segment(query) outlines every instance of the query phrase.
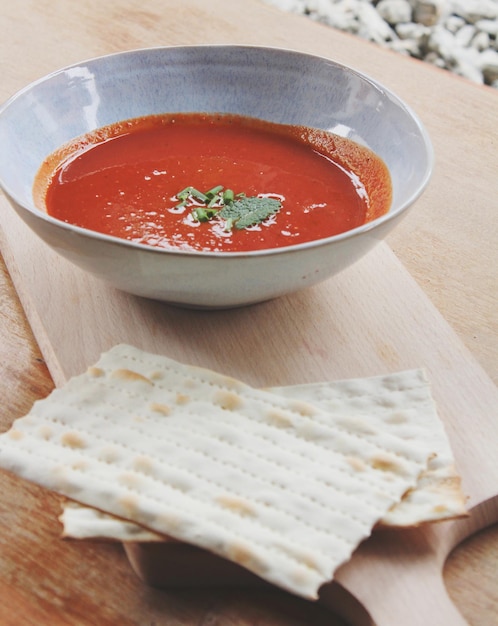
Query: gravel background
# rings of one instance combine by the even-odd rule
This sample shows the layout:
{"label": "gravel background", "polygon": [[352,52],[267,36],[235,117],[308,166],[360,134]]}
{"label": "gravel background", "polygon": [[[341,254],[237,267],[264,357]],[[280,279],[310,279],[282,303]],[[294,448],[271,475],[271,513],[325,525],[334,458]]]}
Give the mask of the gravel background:
{"label": "gravel background", "polygon": [[406,54],[450,71],[471,81],[498,89],[498,0],[263,0],[284,11],[296,13],[387,47],[401,54]]}

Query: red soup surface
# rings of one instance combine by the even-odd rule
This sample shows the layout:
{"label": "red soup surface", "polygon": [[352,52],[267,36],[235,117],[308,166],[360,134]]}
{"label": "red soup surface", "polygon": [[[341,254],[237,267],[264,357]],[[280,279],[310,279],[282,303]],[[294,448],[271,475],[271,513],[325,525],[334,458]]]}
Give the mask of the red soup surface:
{"label": "red soup surface", "polygon": [[[355,228],[387,212],[391,203],[391,183],[388,170],[383,161],[370,150],[352,141],[322,130],[277,124],[235,115],[188,113],[151,116],[124,121],[96,130],[62,147],[46,159],[39,171],[34,186],[35,203],[55,218],[84,228],[147,245],[191,251],[245,251],[283,247],[331,236]],[[235,205],[235,220],[223,209]],[[245,219],[238,221],[241,210]]]}

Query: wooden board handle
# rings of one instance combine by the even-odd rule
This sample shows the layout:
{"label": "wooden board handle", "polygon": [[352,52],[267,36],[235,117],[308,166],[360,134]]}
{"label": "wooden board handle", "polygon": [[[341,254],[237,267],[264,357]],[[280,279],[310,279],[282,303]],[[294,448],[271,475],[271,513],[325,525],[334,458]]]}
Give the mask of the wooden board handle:
{"label": "wooden board handle", "polygon": [[360,602],[337,584],[324,587],[321,594],[321,603],[330,609],[337,615],[353,626],[470,626],[455,606],[448,595],[442,577],[436,572],[432,575],[424,574],[423,580],[412,580],[410,597],[404,597],[395,598],[387,593],[382,601],[377,598],[373,612],[368,612]]}
{"label": "wooden board handle", "polygon": [[476,532],[498,521],[498,496],[494,495],[471,508],[468,518],[419,528],[378,531],[358,549],[352,559],[337,572],[336,579],[355,600],[343,603],[337,597],[337,590],[333,593],[325,586],[322,590],[322,602],[355,626],[441,626],[464,626],[468,624],[453,603],[447,592],[443,576],[444,563],[455,546]]}

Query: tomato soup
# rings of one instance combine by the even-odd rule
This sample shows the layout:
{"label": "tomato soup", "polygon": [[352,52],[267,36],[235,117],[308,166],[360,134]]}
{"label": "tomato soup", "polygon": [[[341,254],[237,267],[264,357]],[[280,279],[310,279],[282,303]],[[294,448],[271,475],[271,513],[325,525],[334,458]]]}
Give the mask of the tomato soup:
{"label": "tomato soup", "polygon": [[55,218],[84,228],[147,245],[179,250],[234,252],[284,247],[336,235],[359,226],[388,212],[391,202],[391,183],[387,166],[372,151],[352,141],[324,131],[301,126],[289,126],[234,115],[187,113],[150,116],[125,121],[99,129],[64,146],[45,160],[39,171],[34,186],[35,203]]}

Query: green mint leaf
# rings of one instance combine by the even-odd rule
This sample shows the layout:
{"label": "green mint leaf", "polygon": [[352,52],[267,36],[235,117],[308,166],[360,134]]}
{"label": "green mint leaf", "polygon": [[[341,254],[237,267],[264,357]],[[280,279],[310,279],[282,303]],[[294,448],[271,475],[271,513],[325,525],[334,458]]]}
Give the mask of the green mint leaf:
{"label": "green mint leaf", "polygon": [[280,201],[271,198],[249,197],[243,197],[226,205],[219,211],[218,216],[231,221],[236,229],[240,230],[259,223],[263,221],[280,209],[281,205]]}

